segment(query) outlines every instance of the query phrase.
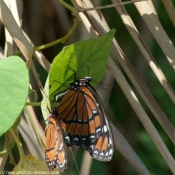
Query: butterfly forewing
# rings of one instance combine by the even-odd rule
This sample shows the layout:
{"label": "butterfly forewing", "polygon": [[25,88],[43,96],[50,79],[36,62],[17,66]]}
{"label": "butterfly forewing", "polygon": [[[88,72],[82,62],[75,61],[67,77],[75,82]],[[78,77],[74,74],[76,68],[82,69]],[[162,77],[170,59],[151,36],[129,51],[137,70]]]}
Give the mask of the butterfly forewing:
{"label": "butterfly forewing", "polygon": [[46,144],[45,155],[45,159],[49,169],[51,170],[57,167],[58,167],[60,172],[61,172],[65,171],[67,167],[67,163],[66,156],[64,149],[64,145],[62,135],[60,128],[60,121],[57,117],[56,119],[56,115],[52,113],[49,117],[49,121],[47,126],[45,130]]}
{"label": "butterfly forewing", "polygon": [[96,101],[90,92],[89,89],[83,86],[80,86],[79,89],[73,90],[75,89],[70,89],[60,102],[58,109],[58,116],[62,119],[63,123],[65,123],[63,128],[64,132],[65,140],[68,146],[74,145],[81,146],[88,145],[95,142],[100,135],[102,131],[101,126],[101,121],[99,108]]}

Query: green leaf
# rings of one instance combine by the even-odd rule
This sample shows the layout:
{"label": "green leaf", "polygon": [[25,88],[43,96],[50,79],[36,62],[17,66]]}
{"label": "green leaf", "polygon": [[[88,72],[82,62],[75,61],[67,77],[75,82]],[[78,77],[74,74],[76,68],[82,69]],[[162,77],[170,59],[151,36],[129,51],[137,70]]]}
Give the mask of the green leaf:
{"label": "green leaf", "polygon": [[0,136],[8,130],[14,123],[20,114],[25,104],[26,100],[28,94],[29,82],[28,70],[24,62],[20,57],[15,56],[11,56],[4,59],[0,60],[0,112],[0,122],[1,120],[0,129]]}
{"label": "green leaf", "polygon": [[48,76],[44,87],[44,91],[42,91],[42,94],[43,98],[41,102],[41,109],[43,116],[44,119],[47,120],[50,114],[50,111],[49,110],[51,109],[50,104],[49,97],[48,99],[49,89],[49,76]]}
{"label": "green leaf", "polygon": [[[77,78],[83,78],[87,76],[91,76],[95,82],[100,82],[105,72],[108,58],[110,53],[111,45],[113,37],[114,37],[115,31],[113,28],[111,31],[104,35],[98,38],[77,42],[71,45],[64,48],[63,49],[55,58],[52,64],[51,69],[49,75],[49,87],[50,85],[49,95],[51,102],[53,101],[55,93],[56,94],[58,94],[64,90],[69,88],[69,84],[74,80],[75,70]],[[97,85],[92,83],[92,87],[93,86]]]}

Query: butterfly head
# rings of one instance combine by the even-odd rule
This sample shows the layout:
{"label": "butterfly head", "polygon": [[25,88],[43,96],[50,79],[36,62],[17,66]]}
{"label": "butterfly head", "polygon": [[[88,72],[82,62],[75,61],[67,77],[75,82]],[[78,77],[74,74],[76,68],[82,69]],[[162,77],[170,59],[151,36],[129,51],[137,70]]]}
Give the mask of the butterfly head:
{"label": "butterfly head", "polygon": [[57,116],[58,112],[58,107],[54,107],[52,110],[52,116]]}
{"label": "butterfly head", "polygon": [[93,79],[90,77],[86,77],[82,79],[79,79],[75,81],[70,84],[70,88],[74,90],[78,90],[80,86],[87,86],[85,85],[89,84],[89,82]]}
{"label": "butterfly head", "polygon": [[77,80],[75,81],[70,84],[70,88],[76,91],[77,90],[79,89],[80,83],[79,85],[79,80]]}
{"label": "butterfly head", "polygon": [[92,82],[92,77],[85,77],[86,83],[90,84],[89,83],[91,80]]}

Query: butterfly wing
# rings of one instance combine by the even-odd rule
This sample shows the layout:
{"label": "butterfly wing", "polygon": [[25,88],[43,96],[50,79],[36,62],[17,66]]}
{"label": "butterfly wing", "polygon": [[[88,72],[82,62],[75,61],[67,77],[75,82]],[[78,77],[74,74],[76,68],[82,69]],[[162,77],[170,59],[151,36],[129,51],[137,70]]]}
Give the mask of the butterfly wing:
{"label": "butterfly wing", "polygon": [[90,155],[95,159],[99,160],[100,161],[110,161],[112,158],[114,153],[114,149],[113,142],[109,129],[104,124],[102,134],[97,140],[94,144],[92,144],[85,148],[88,152],[89,150]]}
{"label": "butterfly wing", "polygon": [[96,100],[99,107],[100,114],[102,121],[102,132],[100,136],[96,141],[96,142],[85,147],[86,150],[89,151],[90,155],[95,159],[99,160],[100,161],[110,161],[112,158],[114,153],[114,149],[113,138],[109,122],[107,117],[106,112],[100,98],[92,86],[88,84],[88,89],[89,89]]}
{"label": "butterfly wing", "polygon": [[66,155],[64,149],[64,145],[62,135],[62,133],[60,129],[60,122],[57,118],[57,121],[56,118],[55,114],[51,114],[49,117],[49,121],[47,126],[45,130],[46,144],[45,155],[45,159],[49,169],[51,170],[57,167],[58,167],[60,172],[62,172],[66,170],[67,168],[67,162]]}
{"label": "butterfly wing", "polygon": [[65,95],[62,99],[58,107],[58,116],[63,120],[63,124],[62,127],[64,131],[64,136],[67,146],[75,145],[79,146],[83,146],[89,144],[94,143],[100,135],[102,131],[101,126],[101,120],[99,108],[97,105],[96,101],[87,87],[83,86],[80,86],[78,90],[76,90],[70,89]]}
{"label": "butterfly wing", "polygon": [[92,80],[89,76],[84,79],[80,79],[73,84],[71,89],[67,92],[60,102],[58,109],[58,115],[63,121],[61,126],[64,132],[64,139],[68,147],[74,144],[78,146],[82,146],[89,152],[92,157],[98,160],[103,161],[109,161],[113,158],[114,150],[113,139],[110,127],[105,110],[99,96],[98,95],[93,87],[88,83]]}

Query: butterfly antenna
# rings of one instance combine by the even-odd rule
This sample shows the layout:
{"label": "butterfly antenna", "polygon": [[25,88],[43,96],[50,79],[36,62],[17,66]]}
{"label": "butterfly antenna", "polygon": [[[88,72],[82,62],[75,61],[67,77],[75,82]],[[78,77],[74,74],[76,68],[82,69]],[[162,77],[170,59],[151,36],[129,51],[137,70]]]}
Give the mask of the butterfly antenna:
{"label": "butterfly antenna", "polygon": [[47,103],[47,106],[46,106],[49,112],[51,113],[50,109],[49,108]]}
{"label": "butterfly antenna", "polygon": [[77,76],[76,75],[76,71],[73,69],[68,65],[69,69],[71,69],[74,73],[74,80],[76,80]]}
{"label": "butterfly antenna", "polygon": [[[50,110],[47,103],[46,109],[47,108],[50,113],[52,112]],[[48,118],[43,121],[41,122],[43,123],[47,121],[48,119]]]}
{"label": "butterfly antenna", "polygon": [[100,83],[93,80],[93,83],[98,84],[96,85],[103,89],[106,89],[99,85],[105,85],[106,86],[118,88],[119,86],[112,85],[103,83]]}
{"label": "butterfly antenna", "polygon": [[45,122],[49,119],[45,119],[45,120],[40,123],[43,123]]}
{"label": "butterfly antenna", "polygon": [[80,175],[80,173],[76,160],[73,152],[71,147],[69,148],[72,155],[73,159],[75,163],[76,168],[79,175]]}
{"label": "butterfly antenna", "polygon": [[49,101],[49,98],[46,93],[45,93],[43,88],[39,86],[40,89],[45,95],[48,99]]}
{"label": "butterfly antenna", "polygon": [[68,87],[64,84],[56,80],[53,80],[56,82],[66,87],[66,88],[70,88]]}

